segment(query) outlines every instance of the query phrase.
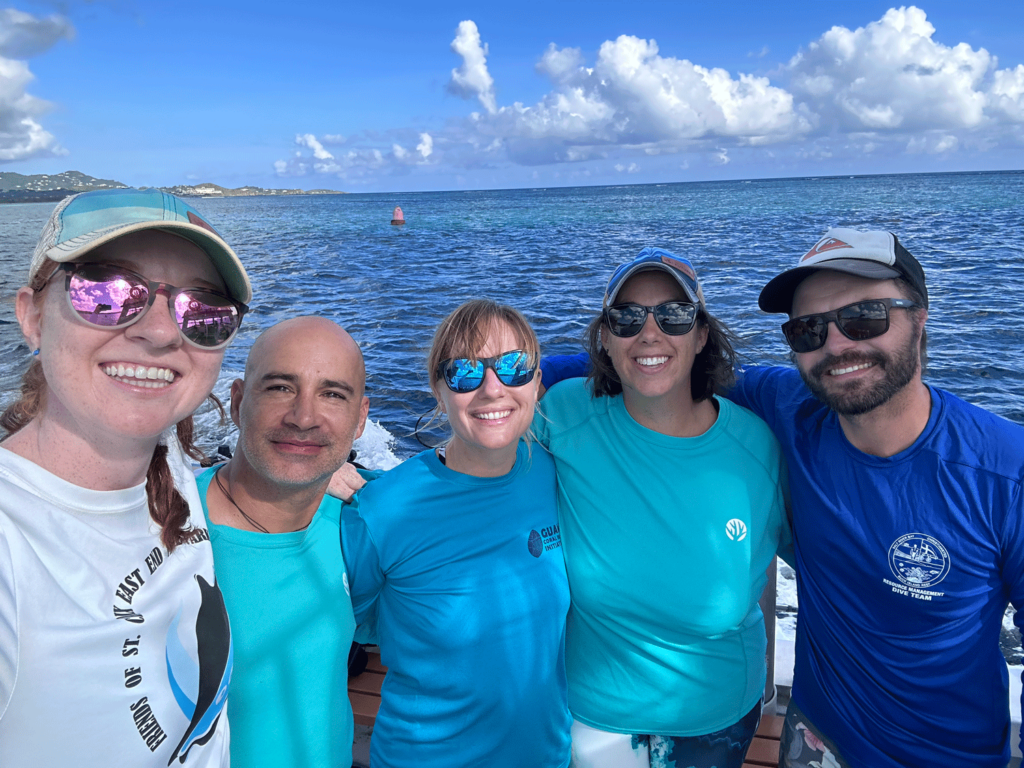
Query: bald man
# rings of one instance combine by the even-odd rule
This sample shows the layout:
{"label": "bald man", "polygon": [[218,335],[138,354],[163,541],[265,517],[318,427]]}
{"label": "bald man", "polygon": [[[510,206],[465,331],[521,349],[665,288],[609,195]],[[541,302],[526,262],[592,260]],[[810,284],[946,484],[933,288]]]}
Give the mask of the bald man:
{"label": "bald man", "polygon": [[240,433],[234,457],[228,462],[208,470],[196,478],[208,521],[217,577],[227,607],[234,641],[234,670],[228,706],[232,764],[247,768],[334,767],[352,765],[353,718],[347,694],[347,659],[355,628],[345,567],[339,544],[340,500],[324,494],[333,474],[346,461],[355,438],[362,433],[369,403],[364,394],[365,369],[361,353],[353,339],[335,323],[319,317],[302,317],[281,322],[264,332],[253,344],[243,378],[232,383],[230,414]]}

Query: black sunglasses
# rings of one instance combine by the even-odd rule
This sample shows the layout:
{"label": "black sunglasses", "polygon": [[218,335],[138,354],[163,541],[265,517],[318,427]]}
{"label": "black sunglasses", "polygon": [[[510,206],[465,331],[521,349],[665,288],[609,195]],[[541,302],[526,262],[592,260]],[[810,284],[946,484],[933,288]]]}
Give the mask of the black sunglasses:
{"label": "black sunglasses", "polygon": [[856,302],[829,312],[812,314],[793,318],[782,325],[783,332],[789,345],[794,352],[805,353],[820,349],[826,341],[829,323],[834,322],[841,333],[851,340],[860,341],[884,335],[889,329],[889,310],[893,308],[911,309],[920,308],[919,304],[909,300],[886,298]]}
{"label": "black sunglasses", "polygon": [[672,301],[653,306],[645,306],[633,303],[618,304],[607,308],[603,311],[604,320],[612,334],[618,337],[631,337],[640,333],[649,314],[653,314],[658,327],[667,335],[684,335],[693,328],[697,315],[697,305],[687,302]]}

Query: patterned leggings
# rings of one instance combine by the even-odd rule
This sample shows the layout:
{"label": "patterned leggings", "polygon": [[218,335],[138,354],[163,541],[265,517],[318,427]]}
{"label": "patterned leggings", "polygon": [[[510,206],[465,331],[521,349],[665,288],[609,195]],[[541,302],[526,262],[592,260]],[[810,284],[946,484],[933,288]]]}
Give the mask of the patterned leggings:
{"label": "patterned leggings", "polygon": [[620,734],[597,730],[574,720],[572,728],[572,768],[741,768],[746,754],[760,721],[762,705],[760,701],[740,721],[714,733],[691,737],[679,737],[644,734]]}

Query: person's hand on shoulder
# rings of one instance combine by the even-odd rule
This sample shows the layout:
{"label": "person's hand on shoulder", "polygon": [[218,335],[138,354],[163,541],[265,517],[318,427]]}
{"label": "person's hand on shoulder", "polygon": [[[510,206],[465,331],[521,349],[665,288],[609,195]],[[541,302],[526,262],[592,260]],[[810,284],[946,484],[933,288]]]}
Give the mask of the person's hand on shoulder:
{"label": "person's hand on shoulder", "polygon": [[365,485],[366,481],[360,474],[352,463],[346,462],[333,474],[327,490],[330,495],[345,501],[349,501],[355,493]]}

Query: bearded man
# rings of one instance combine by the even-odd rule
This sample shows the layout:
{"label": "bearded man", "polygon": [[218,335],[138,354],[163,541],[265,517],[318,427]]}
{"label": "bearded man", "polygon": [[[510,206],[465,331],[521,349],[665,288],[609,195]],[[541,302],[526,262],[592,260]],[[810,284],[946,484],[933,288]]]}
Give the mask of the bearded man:
{"label": "bearded man", "polygon": [[799,605],[794,683],[783,736],[780,765],[795,768],[811,764],[881,768],[917,766],[1006,766],[1010,755],[1007,669],[997,641],[1008,601],[1019,609],[1024,602],[1024,429],[922,381],[929,300],[922,267],[892,233],[832,229],[791,269],[770,280],[759,295],[760,308],[791,317],[782,327],[798,368],[754,367],[744,370],[731,397],[764,418],[782,444],[789,468]]}

